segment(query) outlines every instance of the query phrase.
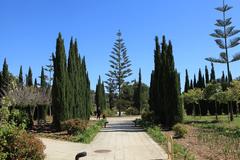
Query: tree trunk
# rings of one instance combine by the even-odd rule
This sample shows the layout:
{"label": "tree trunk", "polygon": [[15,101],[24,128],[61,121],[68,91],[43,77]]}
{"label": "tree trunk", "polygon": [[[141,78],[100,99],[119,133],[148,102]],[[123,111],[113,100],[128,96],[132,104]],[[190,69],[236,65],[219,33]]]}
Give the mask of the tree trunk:
{"label": "tree trunk", "polygon": [[230,101],[230,121],[233,121],[233,112],[232,101]]}
{"label": "tree trunk", "polygon": [[218,121],[218,117],[217,106],[217,102],[215,100],[215,111],[216,121]]}

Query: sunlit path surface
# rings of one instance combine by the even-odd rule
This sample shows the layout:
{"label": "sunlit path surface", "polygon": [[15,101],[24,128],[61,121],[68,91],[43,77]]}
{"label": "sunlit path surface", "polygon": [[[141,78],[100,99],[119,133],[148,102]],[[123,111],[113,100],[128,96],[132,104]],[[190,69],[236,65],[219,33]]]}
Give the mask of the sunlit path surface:
{"label": "sunlit path surface", "polygon": [[53,144],[53,140],[48,141],[47,139],[42,139],[47,147],[46,151],[47,157],[46,159],[53,160],[62,159],[66,159],[73,160],[75,155],[79,152],[83,151],[87,151],[87,157],[82,158],[82,160],[154,160],[167,159],[167,156],[163,149],[148,136],[142,129],[138,127],[134,127],[134,123],[132,122],[136,117],[118,117],[114,118],[108,118],[109,123],[106,128],[102,129],[102,131],[97,135],[92,143],[88,145],[56,141]]}

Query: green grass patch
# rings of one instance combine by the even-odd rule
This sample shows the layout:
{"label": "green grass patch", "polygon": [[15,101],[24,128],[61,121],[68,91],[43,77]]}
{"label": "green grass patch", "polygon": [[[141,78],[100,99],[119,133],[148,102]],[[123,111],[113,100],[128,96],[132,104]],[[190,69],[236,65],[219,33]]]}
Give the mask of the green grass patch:
{"label": "green grass patch", "polygon": [[217,133],[222,135],[227,136],[238,138],[240,138],[240,117],[235,117],[234,120],[235,121],[229,122],[227,115],[223,116],[219,116],[219,121],[217,121],[215,120],[215,116],[203,116],[200,118],[201,117],[187,116],[185,118],[185,123],[191,124],[194,126],[199,128],[211,130]]}
{"label": "green grass patch", "polygon": [[85,143],[89,144],[94,138],[101,129],[106,121],[105,120],[101,120],[91,125],[85,130],[83,132],[79,132],[75,135],[70,138],[71,141]]}

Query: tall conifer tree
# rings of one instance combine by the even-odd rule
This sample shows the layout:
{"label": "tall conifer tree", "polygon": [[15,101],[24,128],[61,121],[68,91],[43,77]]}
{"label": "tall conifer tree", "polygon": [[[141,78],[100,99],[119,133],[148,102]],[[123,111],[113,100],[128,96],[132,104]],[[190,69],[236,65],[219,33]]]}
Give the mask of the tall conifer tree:
{"label": "tall conifer tree", "polygon": [[33,83],[32,70],[30,66],[28,72],[26,79],[26,85],[30,87],[33,86]]}
{"label": "tall conifer tree", "polygon": [[206,84],[208,84],[210,82],[209,77],[209,72],[207,66],[205,66],[205,76]]}
{"label": "tall conifer tree", "polygon": [[189,78],[187,68],[185,71],[185,83],[184,92],[188,92],[189,88],[190,88],[189,83]]}
{"label": "tall conifer tree", "polygon": [[23,80],[23,75],[22,66],[20,66],[20,69],[18,79],[18,84],[22,87],[24,83]]}

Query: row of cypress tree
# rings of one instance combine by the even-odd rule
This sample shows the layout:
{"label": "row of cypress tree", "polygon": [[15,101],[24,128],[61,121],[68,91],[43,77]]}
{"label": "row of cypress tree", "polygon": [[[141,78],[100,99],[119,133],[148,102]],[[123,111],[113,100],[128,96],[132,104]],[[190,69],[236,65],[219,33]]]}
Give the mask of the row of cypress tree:
{"label": "row of cypress tree", "polygon": [[[194,76],[193,80],[189,80],[189,76],[188,71],[186,68],[185,75],[185,79],[184,92],[188,92],[188,90],[195,88],[201,88],[201,89],[205,88],[207,84],[211,82],[212,83],[218,82],[222,84],[223,88],[226,88],[227,83],[228,79],[227,75],[226,77],[223,71],[222,73],[222,77],[220,79],[216,79],[214,66],[212,62],[211,65],[211,71],[209,76],[209,72],[207,66],[205,66],[205,74],[202,74],[201,68],[200,70],[199,68],[198,77],[197,79],[195,73]],[[230,83],[232,80],[232,76],[230,71],[230,78],[229,76]]]}
{"label": "row of cypress tree", "polygon": [[155,122],[159,123],[166,127],[170,127],[176,123],[183,121],[183,110],[181,101],[180,96],[180,85],[179,81],[180,81],[178,72],[175,68],[173,53],[171,41],[167,44],[166,41],[165,36],[163,36],[161,45],[160,47],[159,41],[157,36],[155,39],[155,43],[156,47],[154,53],[154,62],[155,66],[152,72],[151,76],[150,93],[150,97],[149,101],[150,109],[154,114],[154,118]]}
{"label": "row of cypress tree", "polygon": [[85,57],[81,58],[78,52],[78,46],[76,40],[71,39],[70,44],[68,61],[65,52],[64,41],[60,32],[56,42],[56,49],[55,54],[52,55],[53,59],[53,64],[54,70],[52,92],[52,97],[53,119],[53,123],[56,128],[60,130],[60,122],[66,120],[74,118],[89,119],[91,110],[90,82],[88,76],[86,68]]}

